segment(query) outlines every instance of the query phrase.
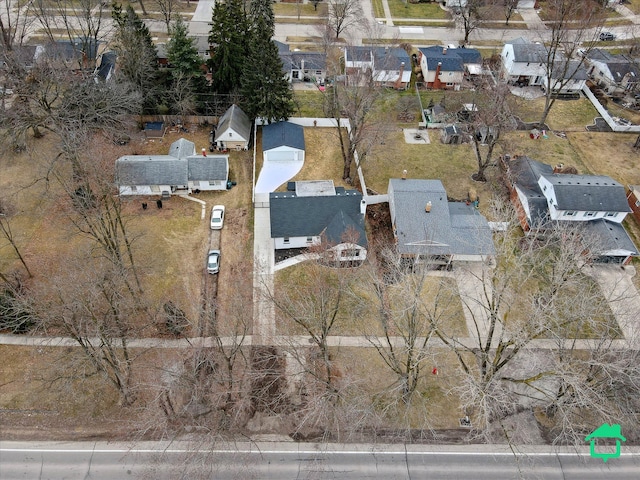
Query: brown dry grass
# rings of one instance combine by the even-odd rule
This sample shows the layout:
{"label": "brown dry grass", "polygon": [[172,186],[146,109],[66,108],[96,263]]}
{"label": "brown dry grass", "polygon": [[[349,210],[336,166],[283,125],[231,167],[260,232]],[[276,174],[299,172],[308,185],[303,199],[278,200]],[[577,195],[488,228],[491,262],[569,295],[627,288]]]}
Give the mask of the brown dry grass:
{"label": "brown dry grass", "polygon": [[[459,427],[459,418],[464,416],[461,409],[459,398],[451,393],[451,386],[457,381],[457,362],[453,354],[446,350],[440,349],[433,349],[434,361],[424,363],[423,374],[409,408],[403,404],[397,391],[393,391],[397,378],[373,348],[341,348],[331,350],[335,360],[343,365],[349,377],[360,380],[359,386],[367,397],[371,399],[371,408],[384,419],[385,425],[391,428],[405,429],[408,427],[418,429],[446,429]],[[438,367],[438,375],[433,375],[431,371],[433,367]]]}

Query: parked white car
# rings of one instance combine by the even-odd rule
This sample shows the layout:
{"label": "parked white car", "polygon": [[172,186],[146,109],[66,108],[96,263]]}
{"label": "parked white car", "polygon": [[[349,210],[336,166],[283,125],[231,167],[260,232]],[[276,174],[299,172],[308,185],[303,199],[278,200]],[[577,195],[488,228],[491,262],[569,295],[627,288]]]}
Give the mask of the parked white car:
{"label": "parked white car", "polygon": [[211,274],[215,274],[219,272],[220,256],[220,250],[212,250],[208,252],[207,261],[207,271]]}
{"label": "parked white car", "polygon": [[222,229],[223,227],[225,211],[225,206],[221,205],[217,205],[213,207],[211,215],[211,229]]}

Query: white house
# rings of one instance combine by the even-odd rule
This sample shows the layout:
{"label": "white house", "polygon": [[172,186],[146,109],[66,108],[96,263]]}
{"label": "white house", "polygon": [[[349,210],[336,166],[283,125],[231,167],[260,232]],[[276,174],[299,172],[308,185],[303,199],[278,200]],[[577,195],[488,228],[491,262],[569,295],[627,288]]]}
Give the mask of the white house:
{"label": "white house", "polygon": [[342,187],[335,187],[332,180],[295,182],[295,191],[273,192],[269,194],[270,210],[271,236],[274,240],[275,250],[308,248],[320,245],[325,245],[332,259],[341,263],[363,262],[367,257],[367,241],[364,222],[365,206],[361,192],[354,190],[346,190]]}
{"label": "white house", "polygon": [[133,155],[120,157],[116,161],[116,182],[118,186],[120,195],[160,195],[164,193],[190,193],[194,190],[225,190],[227,185],[229,168],[228,155],[221,155],[207,156],[205,151],[202,155],[195,155],[195,145],[190,141],[182,138],[171,144],[168,155]]}
{"label": "white house", "polygon": [[220,118],[217,126],[215,132],[214,140],[221,149],[234,149],[236,150],[247,149],[250,141],[252,122],[247,116],[238,106],[234,104]]}
{"label": "white house", "polygon": [[411,64],[411,59],[404,49],[399,47],[378,47],[373,51],[374,61],[373,79],[376,84],[400,90],[406,89],[410,85],[412,71]]}
{"label": "white house", "polygon": [[594,261],[599,262],[627,264],[633,256],[638,256],[638,250],[622,225],[622,221],[631,210],[627,202],[625,188],[619,183],[607,176],[559,173],[563,170],[523,156],[505,159],[503,165],[511,194],[511,200],[515,207],[524,231],[528,232],[533,228],[544,229],[550,221],[569,222],[580,225],[588,241],[585,245],[591,252]]}
{"label": "white house", "polygon": [[554,62],[550,77],[551,82],[549,82],[549,75],[544,76],[543,83],[545,89],[551,88],[554,92],[562,94],[575,94],[580,92],[585,85],[588,78],[587,72],[581,62],[573,60],[568,61],[562,60]]}
{"label": "white house", "polygon": [[265,163],[277,161],[304,162],[305,156],[304,130],[302,126],[289,122],[283,121],[267,125],[262,126],[262,144],[263,156]]}
{"label": "white house", "polygon": [[344,57],[345,69],[348,75],[350,70],[366,70],[368,69],[373,71],[374,67],[374,55],[372,47],[360,46],[350,46],[344,48]]}
{"label": "white house", "polygon": [[537,43],[533,43],[523,38],[519,38],[505,44],[501,53],[502,67],[502,77],[512,84],[518,84],[524,86],[528,86],[543,85],[547,74],[547,68],[546,66],[548,57],[546,48],[541,44]]}
{"label": "white house", "polygon": [[449,49],[445,47],[437,46],[432,46],[419,49],[418,59],[422,73],[423,80],[428,88],[441,89],[452,89],[459,88],[464,78],[465,67],[463,58],[454,52],[463,49]]}
{"label": "white house", "polygon": [[622,92],[633,92],[637,90],[640,79],[640,69],[637,61],[625,55],[617,54],[612,54],[605,50],[595,48],[588,52],[585,60],[588,70],[588,75],[609,93]]}

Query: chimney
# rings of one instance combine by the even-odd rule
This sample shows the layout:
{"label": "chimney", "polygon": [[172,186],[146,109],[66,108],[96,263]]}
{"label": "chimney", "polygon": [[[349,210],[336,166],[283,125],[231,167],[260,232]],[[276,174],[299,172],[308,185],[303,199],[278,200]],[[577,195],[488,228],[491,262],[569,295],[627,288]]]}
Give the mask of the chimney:
{"label": "chimney", "polygon": [[399,71],[399,75],[394,85],[396,89],[400,89],[402,85],[402,78],[405,67],[405,63],[403,62],[402,61],[400,67]]}
{"label": "chimney", "polygon": [[433,88],[438,89],[441,87],[441,83],[442,83],[439,78],[440,72],[441,74],[442,63],[440,62],[439,61],[436,69],[435,72],[435,77],[433,83]]}
{"label": "chimney", "polygon": [[431,211],[432,206],[432,202],[430,201],[428,201],[425,207],[425,212],[428,213]]}
{"label": "chimney", "polygon": [[564,164],[560,163],[556,165],[555,165],[553,169],[553,173],[556,174],[562,173],[563,167],[564,169]]}
{"label": "chimney", "polygon": [[406,180],[407,178],[407,171],[405,168],[402,173],[402,180]]}
{"label": "chimney", "polygon": [[447,51],[447,47],[443,47],[442,52],[443,55],[446,55]]}
{"label": "chimney", "polygon": [[204,157],[208,156],[206,154],[206,149],[204,148],[202,148],[202,153],[203,157]]}

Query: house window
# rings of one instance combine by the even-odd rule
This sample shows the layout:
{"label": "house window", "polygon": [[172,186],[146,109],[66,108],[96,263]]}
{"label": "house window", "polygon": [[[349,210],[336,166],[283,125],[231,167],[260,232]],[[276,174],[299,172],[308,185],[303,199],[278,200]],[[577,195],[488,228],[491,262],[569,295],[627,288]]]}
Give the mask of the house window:
{"label": "house window", "polygon": [[585,212],[583,216],[586,217],[591,217],[595,216],[596,212],[590,211],[586,211],[588,212]]}
{"label": "house window", "polygon": [[211,180],[207,183],[209,183],[209,186],[219,186],[223,183],[222,182],[221,180]]}
{"label": "house window", "polygon": [[232,132],[229,132],[229,137],[232,137],[233,136]]}
{"label": "house window", "polygon": [[292,78],[297,79],[299,78],[299,71],[295,70],[292,73]]}
{"label": "house window", "polygon": [[290,238],[288,237],[284,237],[283,242],[285,244],[289,244],[290,242]]}
{"label": "house window", "polygon": [[360,251],[359,249],[345,249],[341,251],[341,257],[344,258],[352,258],[359,257]]}
{"label": "house window", "polygon": [[193,186],[197,188],[198,187],[200,186],[200,182],[198,181],[194,181],[193,184]]}
{"label": "house window", "polygon": [[450,87],[454,85],[452,82],[448,82],[449,83],[445,83],[447,84],[445,85]]}
{"label": "house window", "polygon": [[575,211],[566,211],[562,214],[565,216],[576,216],[577,214],[577,212]]}
{"label": "house window", "polygon": [[606,218],[607,217],[615,218],[617,216],[617,212],[607,212],[606,214]]}
{"label": "house window", "polygon": [[151,191],[156,193],[160,192],[160,187],[156,185],[152,185],[154,186],[151,186]]}
{"label": "house window", "polygon": [[320,70],[316,70],[315,72],[316,76],[320,76],[322,75],[322,71]]}
{"label": "house window", "polygon": [[640,200],[636,200],[635,205],[636,207],[640,207]]}
{"label": "house window", "polygon": [[133,185],[135,186],[131,186],[131,191],[133,192],[137,192],[137,186]]}
{"label": "house window", "polygon": [[310,244],[311,243],[313,242],[313,237],[307,237],[306,239],[306,243]]}
{"label": "house window", "polygon": [[547,190],[547,186],[546,185],[543,187],[543,191],[546,191]]}

